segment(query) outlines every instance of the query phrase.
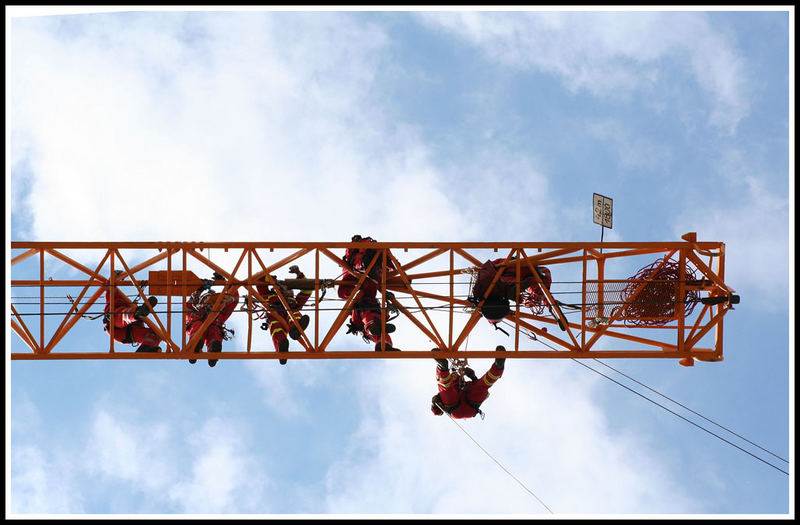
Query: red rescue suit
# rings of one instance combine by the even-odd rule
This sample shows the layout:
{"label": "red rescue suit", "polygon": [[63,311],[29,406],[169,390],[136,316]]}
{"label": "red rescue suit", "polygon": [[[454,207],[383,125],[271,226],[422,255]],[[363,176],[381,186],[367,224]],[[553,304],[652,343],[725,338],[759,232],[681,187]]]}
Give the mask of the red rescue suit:
{"label": "red rescue suit", "polygon": [[[221,300],[222,308],[217,316],[208,327],[205,333],[201,337],[194,351],[200,351],[204,343],[211,350],[213,341],[218,341],[220,345],[224,337],[224,323],[230,316],[238,303],[238,289],[225,291],[227,296]],[[200,293],[196,290],[187,300],[184,304],[186,330],[188,340],[197,333],[208,316],[215,300],[208,302],[202,300]]]}
{"label": "red rescue suit", "polygon": [[440,408],[456,419],[472,418],[480,412],[479,405],[489,397],[489,388],[502,376],[504,368],[498,368],[494,362],[490,369],[477,381],[465,380],[460,388],[459,374],[436,367],[437,384],[439,392],[438,396],[441,401]]}
{"label": "red rescue suit", "polygon": [[136,351],[160,351],[159,345],[161,340],[150,327],[140,320],[135,319],[134,315],[138,307],[124,294],[117,288],[113,296],[113,301],[109,284],[105,288],[105,303],[103,322],[105,331],[111,333],[110,324],[113,320],[114,330],[114,340],[121,343],[136,345],[142,345]]}
{"label": "red rescue suit", "polygon": [[[354,330],[363,331],[364,335],[375,343],[387,344],[392,347],[392,340],[389,334],[383,334],[383,338],[379,335],[372,335],[371,329],[376,323],[379,328],[381,321],[381,312],[380,303],[377,299],[378,286],[374,280],[367,278],[362,285],[358,295],[353,304],[350,322]],[[337,289],[337,293],[340,299],[346,300],[353,291],[358,278],[347,271],[341,279],[349,283],[340,284]]]}
{"label": "red rescue suit", "polygon": [[[523,306],[533,309],[540,308],[546,303],[544,294],[541,287],[529,267],[527,263],[520,262],[520,283],[530,280],[530,285],[520,292],[519,296],[516,295],[516,264],[508,260],[509,265],[502,268],[499,266],[507,260],[501,258],[485,262],[479,270],[471,294],[478,301],[484,298],[485,293],[498,271],[502,270],[502,274],[493,287],[488,297],[495,298],[506,298],[515,300]],[[546,266],[534,266],[538,271],[541,278],[548,291],[552,281],[550,271]]]}
{"label": "red rescue suit", "polygon": [[[283,320],[290,330],[294,327],[293,318],[300,324],[302,316],[300,311],[312,294],[314,290],[299,290],[295,295],[290,291],[286,293],[282,293],[290,310],[286,311],[277,294],[272,287],[266,284],[260,284],[255,287],[259,294],[264,298],[267,303],[268,327],[274,346],[277,351],[281,342],[286,339],[287,335],[280,321]],[[304,279],[305,275],[299,271],[297,278]]]}
{"label": "red rescue suit", "polygon": [[[381,322],[381,312],[380,303],[376,298],[378,291],[378,284],[376,280],[381,278],[380,261],[376,261],[371,270],[368,277],[364,280],[358,295],[354,301],[350,321],[352,328],[363,332],[366,337],[377,344],[393,346],[391,338],[388,334],[373,335],[371,328],[377,323],[379,328]],[[359,273],[365,272],[372,258],[380,256],[372,249],[347,248],[343,260]],[[347,282],[339,285],[337,289],[337,293],[340,299],[347,300],[353,291],[358,278],[348,267],[343,265],[343,273],[342,280]],[[354,236],[352,241],[362,241],[375,242],[375,240],[369,237]],[[394,264],[387,258],[386,268],[394,270]],[[380,332],[378,328],[373,331]]]}

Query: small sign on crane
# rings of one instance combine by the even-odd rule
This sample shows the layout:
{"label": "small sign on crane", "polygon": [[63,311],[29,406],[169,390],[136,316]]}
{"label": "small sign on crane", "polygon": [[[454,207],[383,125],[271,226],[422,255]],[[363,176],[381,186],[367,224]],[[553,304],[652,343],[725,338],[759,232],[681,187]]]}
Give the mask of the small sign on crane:
{"label": "small sign on crane", "polygon": [[612,229],[613,221],[613,199],[593,192],[593,222],[597,224],[601,225],[601,238],[600,242],[603,242],[603,237],[604,229],[607,228]]}

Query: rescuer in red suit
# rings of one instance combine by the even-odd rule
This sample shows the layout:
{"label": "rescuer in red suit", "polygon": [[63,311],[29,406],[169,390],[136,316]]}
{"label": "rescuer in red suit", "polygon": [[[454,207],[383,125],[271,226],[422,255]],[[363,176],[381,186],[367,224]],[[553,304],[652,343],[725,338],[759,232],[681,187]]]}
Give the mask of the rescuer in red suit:
{"label": "rescuer in red suit", "polygon": [[[281,319],[290,327],[289,336],[296,341],[300,336],[300,332],[295,326],[291,319],[296,319],[301,328],[305,330],[309,323],[309,316],[301,314],[300,310],[306,303],[314,290],[299,290],[296,295],[288,288],[281,285],[277,285],[288,305],[290,310],[287,312],[275,290],[270,285],[260,284],[255,287],[259,294],[264,298],[268,305],[267,316],[267,321],[262,324],[261,328],[269,331],[276,351],[281,352],[288,352],[289,346],[285,331],[281,323]],[[305,278],[303,272],[299,270],[298,266],[294,265],[287,270],[299,279]],[[280,364],[285,365],[288,360],[280,359]],[[277,278],[272,276],[273,281],[277,282]]]}
{"label": "rescuer in red suit", "polygon": [[[470,381],[465,380],[456,373],[449,370],[447,359],[436,359],[437,363],[436,373],[438,392],[432,399],[431,410],[433,414],[439,416],[446,412],[453,418],[458,419],[472,418],[478,414],[483,415],[479,407],[489,396],[489,390],[503,374],[505,358],[497,358],[487,372],[479,380],[471,368],[465,368],[465,373]],[[505,351],[505,347],[497,346],[496,351]]]}
{"label": "rescuer in red suit", "polygon": [[[386,334],[381,335],[381,310],[380,303],[376,298],[378,290],[378,281],[382,273],[377,262],[365,279],[354,302],[347,333],[359,335],[375,343],[375,350],[397,351],[389,334],[395,330],[395,325],[386,322]],[[348,248],[342,259],[360,274],[365,272],[373,257],[377,256],[376,249]],[[354,289],[359,277],[346,266],[342,265],[343,272],[342,281],[347,281],[338,286],[337,291],[339,298],[344,300],[348,299]],[[350,239],[354,242],[368,241],[375,242],[371,237],[363,238],[357,234]],[[386,268],[394,268],[392,261],[387,261]],[[387,299],[391,296],[387,292]]]}
{"label": "rescuer in red suit", "polygon": [[[149,314],[151,310],[157,303],[157,298],[153,296],[148,298],[149,308],[147,304],[136,305],[116,286],[112,296],[110,281],[105,287],[105,304],[103,320],[104,330],[110,334],[111,330],[110,325],[113,319],[114,331],[114,340],[121,343],[139,345],[136,352],[159,352],[161,339],[156,335],[154,331],[141,320]],[[117,270],[115,275],[121,275],[121,271]],[[140,285],[144,285],[147,281],[140,281]]]}
{"label": "rescuer in red suit", "polygon": [[[544,294],[540,286],[526,263],[520,263],[520,295],[516,295],[516,269],[514,264],[501,268],[501,264],[506,262],[505,258],[486,261],[478,271],[469,299],[476,305],[484,298],[485,293],[498,271],[503,272],[489,294],[481,308],[481,313],[491,324],[496,325],[511,312],[509,300],[517,301],[523,306],[533,309],[543,308],[546,302]],[[546,266],[535,266],[548,291],[552,282],[550,271]]]}
{"label": "rescuer in red suit", "polygon": [[[213,280],[208,280],[196,290],[190,296],[184,303],[185,321],[187,336],[188,340],[200,330],[201,326],[211,313],[217,299],[218,293],[208,292],[213,284]],[[224,323],[230,316],[238,303],[238,289],[228,289],[219,306],[220,312],[207,328],[195,347],[194,352],[201,353],[204,344],[209,352],[222,352],[222,339],[228,339]],[[213,368],[218,360],[214,359],[208,359],[208,365]],[[215,272],[214,280],[220,280],[224,278]],[[195,363],[197,359],[188,359],[191,364]]]}

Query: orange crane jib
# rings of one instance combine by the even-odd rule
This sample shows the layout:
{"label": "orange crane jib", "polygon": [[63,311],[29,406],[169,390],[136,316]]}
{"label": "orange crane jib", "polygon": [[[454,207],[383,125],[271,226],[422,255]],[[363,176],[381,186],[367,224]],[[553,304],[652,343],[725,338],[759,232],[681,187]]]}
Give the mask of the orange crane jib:
{"label": "orange crane jib", "polygon": [[[692,231],[677,241],[659,242],[11,242],[11,316],[11,359],[208,359],[208,353],[192,354],[200,335],[187,336],[183,300],[206,283],[210,285],[211,318],[204,320],[203,331],[224,310],[224,323],[236,332],[213,359],[320,359],[495,358],[668,358],[690,367],[697,361],[723,361],[723,319],[740,299],[725,280],[725,243],[717,241],[699,241]],[[160,341],[159,351],[137,352],[118,334],[113,337],[103,331],[106,301],[113,287],[125,303],[137,304],[137,322],[148,327]],[[293,335],[289,352],[276,352],[270,334],[253,328],[276,326]],[[348,325],[364,311],[376,312],[378,326],[356,338]],[[392,346],[400,351],[383,351],[365,339],[391,333]],[[365,267],[354,268],[342,257],[346,250],[363,250]],[[258,292],[270,284],[270,300]],[[237,302],[232,313],[226,296]],[[302,302],[294,298],[304,291]]]}

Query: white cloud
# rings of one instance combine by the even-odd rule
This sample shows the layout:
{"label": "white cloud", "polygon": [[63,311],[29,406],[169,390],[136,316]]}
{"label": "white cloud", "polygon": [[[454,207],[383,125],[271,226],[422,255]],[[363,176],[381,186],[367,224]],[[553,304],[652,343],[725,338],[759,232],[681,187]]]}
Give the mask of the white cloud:
{"label": "white cloud", "polygon": [[60,442],[44,446],[36,438],[41,434],[43,421],[38,407],[27,392],[16,392],[13,406],[14,424],[10,429],[13,446],[6,458],[8,462],[7,470],[10,474],[10,483],[7,487],[8,513],[13,514],[46,514],[79,513],[84,511],[82,495],[70,482],[81,463],[72,463],[70,454],[65,453],[66,447]]}
{"label": "white cloud", "polygon": [[[22,513],[64,512],[81,512],[81,501],[85,498],[95,498],[106,490],[96,487],[107,485],[115,486],[115,493],[109,502],[113,513],[117,504],[127,512],[132,511],[130,500],[124,503],[115,497],[123,494],[143,496],[146,500],[135,512],[150,512],[177,504],[182,512],[198,514],[233,512],[261,512],[270,503],[264,488],[269,487],[268,468],[263,459],[252,457],[245,430],[233,420],[212,416],[195,429],[187,418],[174,418],[168,422],[155,417],[145,417],[135,408],[118,402],[113,413],[100,407],[94,415],[90,433],[76,464],[71,470],[58,464],[59,458],[74,456],[69,453],[53,453],[52,458],[33,446],[21,447],[14,454],[20,470],[13,476],[15,510]],[[187,425],[193,430],[180,437],[175,430]],[[183,466],[187,458],[191,465],[187,470]]]}
{"label": "white cloud", "polygon": [[236,426],[232,422],[212,417],[197,432],[185,437],[187,446],[194,451],[194,459],[191,470],[191,478],[180,481],[172,485],[168,492],[170,499],[179,502],[184,512],[199,514],[234,512],[256,512],[263,510],[265,490],[268,486],[268,479],[264,472],[263,460],[240,452],[246,443]]}
{"label": "white cloud", "polygon": [[599,96],[626,96],[638,90],[651,90],[671,81],[666,63],[675,62],[683,65],[708,98],[707,120],[727,132],[734,132],[739,121],[748,114],[746,66],[736,52],[735,46],[726,36],[715,31],[704,13],[613,12],[524,12],[502,13],[467,12],[425,12],[420,15],[429,25],[449,31],[474,45],[492,59],[516,68],[541,70],[556,75],[573,91],[584,90]]}
{"label": "white cloud", "polygon": [[[24,61],[12,52],[12,133],[29,138],[30,147],[17,146],[15,151],[27,153],[33,174],[31,206],[34,238],[65,239],[220,239],[224,238],[289,240],[309,237],[340,238],[377,216],[374,235],[394,235],[399,217],[408,217],[415,224],[407,205],[428,194],[427,205],[438,210],[441,228],[461,223],[463,215],[447,201],[419,139],[383,117],[369,102],[379,53],[387,38],[379,29],[330,13],[301,18],[313,31],[293,19],[241,14],[203,18],[164,15],[154,29],[149,18],[80,25],[81,31],[65,34],[26,25],[15,25],[11,40],[15,49],[27,49]],[[420,218],[419,225],[405,231],[419,238],[433,233]],[[292,46],[278,45],[283,37],[290,38]]]}
{"label": "white cloud", "polygon": [[740,150],[728,149],[719,156],[719,173],[722,181],[718,191],[730,196],[726,208],[694,209],[681,217],[673,231],[681,235],[690,231],[697,231],[699,240],[722,240],[726,243],[725,266],[725,281],[741,295],[742,302],[756,300],[758,307],[773,311],[783,311],[787,308],[790,248],[790,234],[789,199],[783,196],[782,188],[768,186],[766,181],[772,177],[760,168],[756,160],[749,158]]}
{"label": "white cloud", "polygon": [[170,429],[168,424],[155,422],[141,423],[119,417],[119,410],[114,410],[115,414],[101,407],[94,416],[90,436],[83,454],[86,467],[88,471],[116,481],[121,481],[138,491],[152,492],[164,490],[175,475],[174,465],[169,455]]}
{"label": "white cloud", "polygon": [[[646,439],[609,425],[596,401],[598,380],[588,379],[568,361],[528,362],[508,359],[505,372],[482,407],[487,419],[460,420],[459,424],[503,466],[557,514],[565,514],[693,512],[700,504],[681,487],[671,481],[671,465],[661,461]],[[333,513],[547,514],[547,510],[448,419],[432,416],[429,410],[430,396],[435,393],[434,362],[382,364],[360,383],[367,414],[358,433],[351,440],[352,450],[330,469],[328,477],[328,509]],[[478,359],[472,366],[481,374],[491,361]]]}
{"label": "white cloud", "polygon": [[38,446],[19,444],[13,448],[11,456],[11,480],[9,504],[9,512],[13,514],[64,514],[85,512],[80,490],[71,483],[74,468],[63,461],[68,455],[57,449],[45,450]]}
{"label": "white cloud", "polygon": [[[314,365],[300,360],[287,360],[287,365],[281,366],[274,360],[253,360],[246,363],[246,367],[262,390],[263,394],[261,398],[263,403],[277,414],[296,420],[309,418],[306,409],[296,395],[295,385],[296,381],[306,377],[306,373],[314,373]],[[273,350],[269,346],[267,350]]]}

